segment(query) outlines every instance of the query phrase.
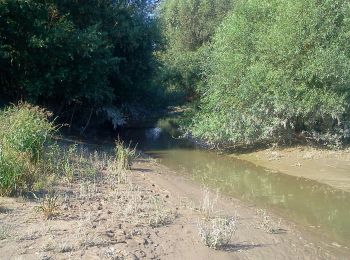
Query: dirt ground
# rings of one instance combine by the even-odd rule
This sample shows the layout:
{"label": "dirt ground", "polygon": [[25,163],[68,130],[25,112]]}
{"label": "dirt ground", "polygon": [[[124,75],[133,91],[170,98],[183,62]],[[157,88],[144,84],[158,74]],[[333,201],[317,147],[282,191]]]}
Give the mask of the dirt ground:
{"label": "dirt ground", "polygon": [[[18,198],[0,198],[0,259],[177,259],[325,259],[347,259],[347,253],[326,244],[314,237],[300,230],[292,223],[279,219],[265,212],[262,216],[253,205],[219,196],[204,189],[196,184],[172,172],[152,159],[144,157],[138,160],[128,174],[126,182],[118,184],[103,176],[92,181],[76,181],[72,183],[62,182],[57,188],[57,196],[50,201],[57,207],[52,219],[45,219],[43,207],[47,207],[50,200],[42,200]],[[198,224],[205,220],[209,212],[212,217],[234,217],[237,229],[228,245],[214,250],[204,245],[198,231]],[[205,212],[204,204],[209,201],[209,206]]]}
{"label": "dirt ground", "polygon": [[314,180],[331,186],[335,188],[350,192],[350,149],[344,150],[323,150],[310,147],[296,147],[292,148],[279,148],[263,150],[255,152],[243,154],[233,154],[235,157],[252,162],[258,165],[275,171],[299,177],[302,177]]}

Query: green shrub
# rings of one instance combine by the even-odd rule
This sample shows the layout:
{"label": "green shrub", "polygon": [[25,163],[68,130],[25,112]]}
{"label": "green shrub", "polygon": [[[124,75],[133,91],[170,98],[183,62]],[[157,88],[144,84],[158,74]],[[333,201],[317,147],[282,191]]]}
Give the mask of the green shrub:
{"label": "green shrub", "polygon": [[55,125],[47,119],[52,115],[49,112],[36,106],[32,106],[26,103],[21,103],[16,106],[10,106],[0,113],[0,120],[1,124],[0,129],[0,141],[2,145],[18,152],[29,152],[33,158],[40,157],[43,151],[45,142],[51,139],[52,135],[55,131]]}
{"label": "green shrub", "polygon": [[246,144],[261,142],[290,141],[296,135],[316,140],[326,144],[336,143],[349,137],[350,59],[348,35],[350,31],[350,6],[347,1],[333,0],[298,0],[294,1],[280,0],[255,0],[243,1],[237,2],[234,10],[217,30],[206,65],[206,85],[201,90],[201,107],[199,113],[195,116],[191,129],[192,134],[210,141],[223,143]]}
{"label": "green shrub", "polygon": [[38,168],[39,165],[44,165],[39,162],[43,155],[44,147],[45,143],[51,139],[52,135],[55,131],[55,126],[47,119],[50,115],[47,111],[30,105],[25,103],[20,103],[19,105],[6,108],[0,113],[0,195],[13,195],[28,190],[30,190],[35,181],[39,178],[41,173]]}

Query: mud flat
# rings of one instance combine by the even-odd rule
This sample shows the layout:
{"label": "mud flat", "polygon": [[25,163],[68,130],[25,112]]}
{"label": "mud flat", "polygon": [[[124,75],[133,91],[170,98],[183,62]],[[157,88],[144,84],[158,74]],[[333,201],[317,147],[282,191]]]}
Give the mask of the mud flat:
{"label": "mud flat", "polygon": [[232,156],[245,160],[272,170],[278,172],[288,174],[294,176],[315,180],[321,183],[327,184],[335,188],[348,192],[350,192],[350,149],[337,151],[331,150],[324,150],[308,147],[295,147],[293,148],[288,148],[270,149],[244,154],[233,154]]}
{"label": "mud flat", "polygon": [[[335,245],[329,245],[297,227],[292,223],[279,218],[267,212],[260,214],[255,206],[235,199],[231,199],[212,192],[204,192],[203,187],[157,163],[154,159],[144,156],[133,165],[131,171],[126,172],[125,181],[116,181],[104,170],[99,177],[92,180],[76,180],[69,184],[63,181],[55,188],[57,196],[57,213],[47,220],[42,209],[43,199],[0,198],[0,259],[346,259],[348,251]],[[204,245],[199,235],[198,224],[207,217],[204,211],[204,204],[209,201],[211,217],[235,217],[237,230],[226,245],[215,250]]]}

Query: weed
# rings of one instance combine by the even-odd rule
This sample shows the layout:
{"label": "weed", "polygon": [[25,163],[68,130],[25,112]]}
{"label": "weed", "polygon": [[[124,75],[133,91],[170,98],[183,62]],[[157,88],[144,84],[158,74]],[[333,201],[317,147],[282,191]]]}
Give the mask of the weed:
{"label": "weed", "polygon": [[0,228],[0,240],[3,240],[9,238],[11,234],[11,227],[7,225],[1,225]]}
{"label": "weed", "polygon": [[115,154],[116,168],[118,172],[130,169],[133,163],[136,159],[138,157],[136,149],[136,147],[131,148],[131,143],[127,146],[126,147],[123,141],[122,141],[118,138],[115,143]]}
{"label": "weed", "polygon": [[61,241],[58,245],[57,251],[60,253],[64,253],[71,252],[74,250],[74,246],[68,243],[69,242]]}
{"label": "weed", "polygon": [[275,223],[267,213],[266,210],[262,209],[258,209],[257,212],[257,214],[260,218],[259,228],[270,234],[275,234],[281,231],[281,227],[280,229],[281,223],[281,219],[279,219],[278,223]]}
{"label": "weed", "polygon": [[218,191],[216,194],[215,198],[212,199],[210,193],[209,189],[205,187],[203,190],[203,194],[202,201],[200,208],[201,212],[204,213],[206,219],[210,219],[214,214],[215,209],[214,208],[217,203],[218,199]]}
{"label": "weed", "polygon": [[113,185],[118,184],[126,184],[127,182],[127,170],[122,170],[118,169],[118,166],[113,159],[108,162],[107,169],[107,170],[109,174],[110,180]]}
{"label": "weed", "polygon": [[80,196],[81,198],[85,198],[89,199],[93,198],[97,191],[96,183],[95,183],[88,181],[84,181],[80,183]]}
{"label": "weed", "polygon": [[42,176],[38,173],[42,172],[40,168],[43,164],[39,163],[43,160],[44,147],[47,142],[50,141],[52,136],[57,129],[52,122],[49,121],[50,113],[45,110],[38,107],[32,106],[26,103],[21,103],[16,106],[14,105],[7,108],[0,112],[0,195],[14,195],[31,190],[34,183]]}
{"label": "weed", "polygon": [[0,128],[0,140],[3,145],[10,147],[19,152],[29,152],[33,160],[37,160],[42,154],[44,148],[44,144],[49,141],[56,129],[53,123],[48,120],[51,115],[49,112],[36,106],[33,106],[27,103],[19,103],[16,107],[15,105],[5,108],[0,114],[1,127]]}
{"label": "weed", "polygon": [[236,220],[232,218],[216,217],[208,221],[201,221],[197,224],[199,232],[200,237],[203,243],[210,248],[219,249],[225,246],[229,245],[232,238],[237,229]]}
{"label": "weed", "polygon": [[170,210],[166,209],[159,199],[154,199],[153,201],[154,211],[150,213],[149,220],[149,225],[153,228],[159,227],[171,224],[174,220],[176,217],[176,213]]}
{"label": "weed", "polygon": [[45,218],[47,219],[51,219],[58,214],[59,207],[58,200],[58,195],[52,192],[52,193],[47,194],[44,199],[43,198],[41,205],[37,208],[43,213]]}

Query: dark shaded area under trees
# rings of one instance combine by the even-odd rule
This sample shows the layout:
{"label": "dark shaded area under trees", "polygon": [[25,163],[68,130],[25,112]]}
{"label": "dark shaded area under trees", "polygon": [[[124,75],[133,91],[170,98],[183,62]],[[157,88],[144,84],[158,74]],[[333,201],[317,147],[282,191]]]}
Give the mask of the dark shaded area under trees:
{"label": "dark shaded area under trees", "polygon": [[[158,64],[153,57],[153,53],[157,47],[159,38],[155,19],[150,16],[153,6],[145,0],[120,0],[56,1],[52,0],[46,1],[36,0],[22,1],[7,0],[0,2],[0,94],[2,100],[14,102],[18,100],[24,100],[48,107],[56,112],[64,121],[69,123],[81,120],[80,125],[84,126],[89,117],[95,116],[95,120],[102,117],[108,117],[116,125],[124,123],[124,116],[131,104],[137,104],[141,107],[152,104],[154,108],[157,104],[152,101],[162,94],[160,90],[155,88],[152,77],[153,72]],[[81,117],[73,118],[75,113]],[[100,111],[99,117],[95,114]]]}

